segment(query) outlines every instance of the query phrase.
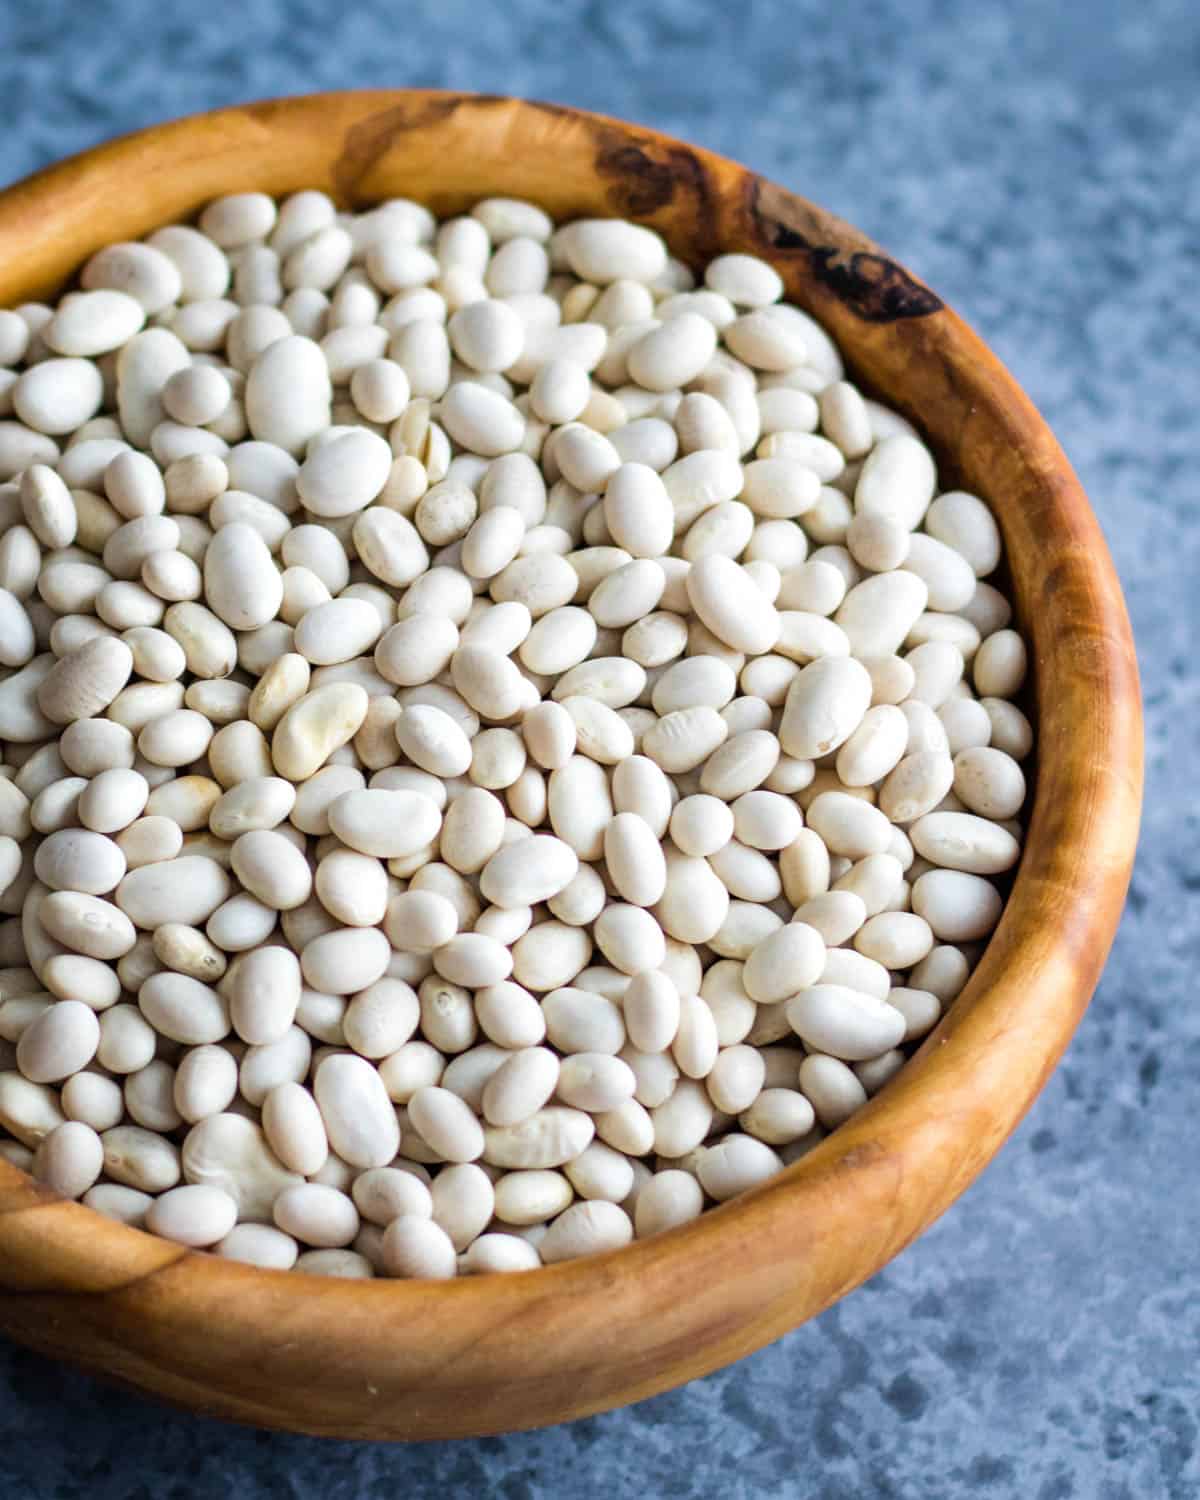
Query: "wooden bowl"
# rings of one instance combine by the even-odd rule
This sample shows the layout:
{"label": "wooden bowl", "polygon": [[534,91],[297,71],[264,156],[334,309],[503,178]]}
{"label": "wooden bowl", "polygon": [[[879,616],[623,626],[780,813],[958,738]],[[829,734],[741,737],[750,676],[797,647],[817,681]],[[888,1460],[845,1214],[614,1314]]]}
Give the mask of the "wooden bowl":
{"label": "wooden bowl", "polygon": [[625,215],[655,226],[680,257],[698,265],[719,251],[746,250],[775,264],[791,298],[823,321],[863,385],[919,423],[939,455],[943,479],[987,496],[1002,524],[1020,626],[1031,643],[1038,733],[1036,792],[1025,851],[1004,916],[965,992],[901,1076],[816,1150],[770,1183],[676,1231],[604,1256],[526,1273],[441,1283],[339,1281],[257,1270],[181,1249],[64,1201],[0,1161],[0,1328],[16,1339],[197,1411],[270,1427],[374,1439],[449,1437],[549,1424],[646,1397],[740,1358],[811,1317],[869,1277],[936,1219],[973,1180],[1025,1114],[1069,1040],[1094,989],[1118,921],[1135,846],[1141,787],[1141,716],[1134,650],[1117,578],[1086,497],[1052,434],[998,360],[938,297],[854,229],[734,163],[643,128],[572,110],[502,98],[420,92],[342,93],[262,103],[178,121],[113,142],[45,171],[0,195],[0,306],[51,294],[95,248],[192,215],[206,200],[230,190],[323,188],[350,206],[405,194],[446,215],[490,194],[528,196],[556,215]]}

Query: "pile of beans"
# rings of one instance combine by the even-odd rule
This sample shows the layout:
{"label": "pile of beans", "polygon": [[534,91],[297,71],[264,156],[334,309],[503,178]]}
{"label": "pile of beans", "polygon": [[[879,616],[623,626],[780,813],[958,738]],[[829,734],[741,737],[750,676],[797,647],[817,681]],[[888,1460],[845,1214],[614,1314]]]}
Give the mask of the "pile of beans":
{"label": "pile of beans", "polygon": [[1018,706],[1027,653],[991,576],[1002,558],[998,527],[983,500],[939,487],[933,457],[908,422],[860,394],[819,324],[787,303],[775,269],[742,253],[718,256],[695,278],[649,229],[615,219],[554,224],[536,205],[496,198],[442,223],[408,200],[344,215],[319,191],[277,202],[256,192],[217,199],[198,218],[95,253],[62,301],[0,313],[0,1155],[64,1195],[183,1244],[255,1264],[347,1276],[448,1277],[557,1262],[665,1231],[762,1182],[811,1149],[886,1084],[960,991],[1003,907],[998,878],[1018,861],[1031,726]]}

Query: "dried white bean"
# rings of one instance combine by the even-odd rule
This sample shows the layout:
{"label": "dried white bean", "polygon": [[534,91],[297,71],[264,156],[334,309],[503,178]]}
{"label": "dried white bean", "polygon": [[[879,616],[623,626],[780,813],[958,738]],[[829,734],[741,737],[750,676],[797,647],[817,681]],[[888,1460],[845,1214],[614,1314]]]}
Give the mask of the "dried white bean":
{"label": "dried white bean", "polygon": [[0,1042],[0,1152],[104,1213],[231,1258],[337,1276],[432,1276],[531,1268],[666,1230],[776,1174],[880,1090],[961,989],[1003,906],[994,878],[1018,861],[1032,727],[1014,704],[1029,667],[1008,599],[987,581],[1001,563],[1001,532],[983,500],[938,489],[934,458],[910,424],[859,394],[823,328],[783,299],[776,268],[743,253],[712,260],[700,290],[652,230],[616,219],[554,225],[535,204],[495,198],[444,224],[407,199],[343,215],[325,193],[241,193],[212,202],[199,219],[93,255],[77,292],[0,317],[1,473],[9,514],[0,547],[0,737],[13,750],[0,789],[0,892],[15,938]]}

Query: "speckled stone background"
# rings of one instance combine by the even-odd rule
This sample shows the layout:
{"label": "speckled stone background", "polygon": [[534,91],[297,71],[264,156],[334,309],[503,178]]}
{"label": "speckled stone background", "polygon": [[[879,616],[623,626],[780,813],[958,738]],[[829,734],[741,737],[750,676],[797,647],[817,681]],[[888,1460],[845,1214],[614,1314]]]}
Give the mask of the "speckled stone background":
{"label": "speckled stone background", "polygon": [[535,1434],[406,1449],[282,1437],[187,1419],[9,1347],[0,1347],[0,1496],[141,1500],[421,1497],[731,1500],[1190,1500],[1200,1494],[1200,1316],[1198,1159],[1200,780],[1200,504],[1195,457],[1200,386],[1200,10],[1192,0],[996,0],[859,0],[851,6],[767,0],[417,0],[337,6],[316,0],[173,6],[160,0],[0,0],[0,183],[110,136],[176,114],[260,96],[348,86],[434,85],[551,98],[643,121],[731,155],[828,206],[873,234],[965,314],[1007,362],[1057,430],[1091,494],[1115,553],[1139,636],[1147,713],[1148,791],[1142,850],[1124,925],[1099,994],[1061,1070],[996,1163],[941,1223],[872,1282],[822,1318],[731,1369],[630,1410]]}

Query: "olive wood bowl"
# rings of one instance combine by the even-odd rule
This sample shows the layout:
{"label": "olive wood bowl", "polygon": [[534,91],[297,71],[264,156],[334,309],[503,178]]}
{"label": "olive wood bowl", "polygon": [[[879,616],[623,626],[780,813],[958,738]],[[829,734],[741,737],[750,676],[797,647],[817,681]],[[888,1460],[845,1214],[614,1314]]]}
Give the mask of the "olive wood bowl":
{"label": "olive wood bowl", "polygon": [[613,1253],[525,1273],[444,1283],[334,1280],[256,1269],[186,1250],[66,1202],[0,1160],[0,1330],[26,1344],[198,1412],[274,1428],[369,1439],[442,1438],[550,1424],[644,1398],[741,1358],[829,1306],[895,1257],[964,1191],[1022,1119],[1069,1041],[1095,987],[1118,922],[1135,847],[1141,791],[1141,713],[1133,643],[1117,577],[1086,496],[1052,433],[1000,362],[939,298],[855,229],[733,162],[641,127],[557,106],[464,94],[393,91],[318,95],[247,105],[157,126],[65,161],[0,194],[0,306],[53,294],[94,249],[191,215],[210,198],[230,191],[323,188],[347,206],[410,195],[445,216],[493,194],[529,197],[557,217],[625,215],[658,228],[677,255],[698,267],[719,251],[748,251],[773,263],[793,300],[825,324],[864,387],[920,424],[939,458],[943,487],[960,484],[992,502],[1003,533],[1019,625],[1032,647],[1030,706],[1038,725],[1035,789],[1025,851],[1002,919],[965,991],[904,1071],[843,1127],[779,1177],[682,1228]]}

